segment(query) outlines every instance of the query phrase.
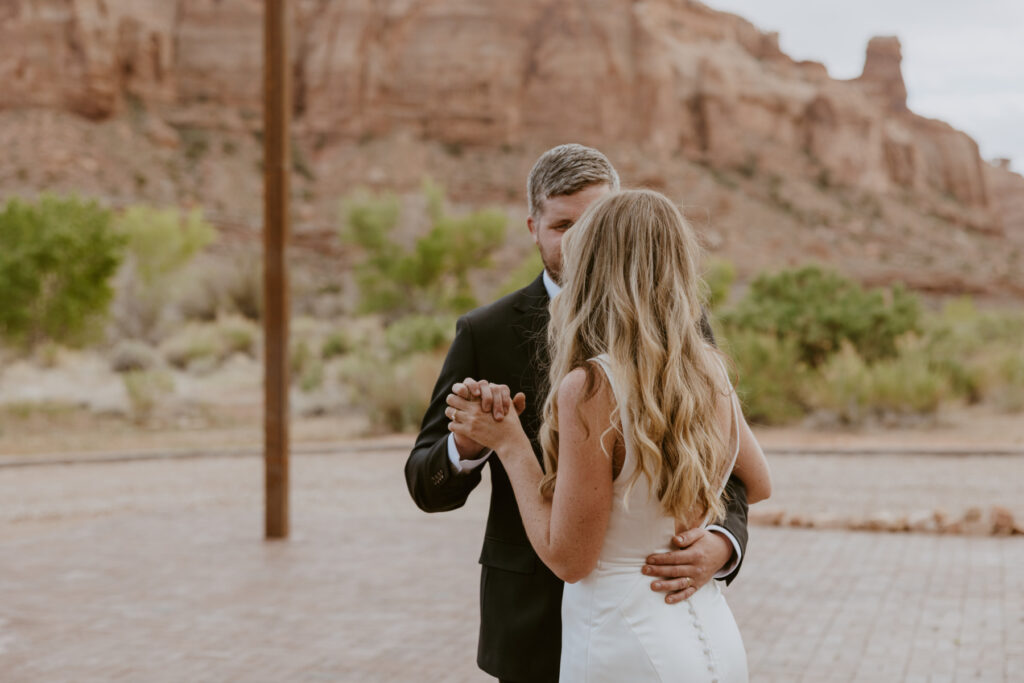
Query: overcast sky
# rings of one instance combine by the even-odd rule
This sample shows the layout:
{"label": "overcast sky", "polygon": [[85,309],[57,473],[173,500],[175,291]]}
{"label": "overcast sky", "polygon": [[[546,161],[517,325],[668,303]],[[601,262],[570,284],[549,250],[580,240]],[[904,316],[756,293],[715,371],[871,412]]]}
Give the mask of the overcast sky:
{"label": "overcast sky", "polygon": [[901,39],[904,77],[908,91],[909,108],[920,115],[941,119],[971,135],[978,142],[983,158],[1010,157],[1015,171],[1024,172],[1024,0],[859,0],[855,2],[836,0],[702,0],[710,7],[741,15],[765,31],[779,31],[781,49],[795,59],[808,59],[823,62],[833,78],[854,78],[861,73],[867,41],[875,35],[896,35]]}

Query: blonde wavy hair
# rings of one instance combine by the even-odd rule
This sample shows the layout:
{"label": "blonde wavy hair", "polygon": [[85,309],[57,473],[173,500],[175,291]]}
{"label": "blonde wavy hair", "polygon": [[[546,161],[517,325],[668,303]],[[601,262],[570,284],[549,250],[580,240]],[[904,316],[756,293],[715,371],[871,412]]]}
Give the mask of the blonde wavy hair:
{"label": "blonde wavy hair", "polygon": [[[594,370],[588,359],[607,353],[618,400],[626,409],[632,426],[626,438],[637,458],[637,466],[627,485],[627,496],[642,474],[648,478],[666,514],[680,520],[701,511],[720,519],[725,509],[719,490],[729,465],[728,440],[716,418],[719,395],[728,390],[717,350],[704,340],[701,329],[700,247],[693,230],[677,207],[662,194],[647,190],[631,190],[609,194],[590,207],[563,240],[563,291],[552,300],[548,340],[550,354],[549,391],[543,410],[542,443],[546,473],[540,485],[542,494],[552,496],[557,476],[559,436],[558,389],[563,378],[578,366],[588,370],[585,394],[591,396],[597,391]],[[618,410],[614,410],[610,429],[622,431]]]}

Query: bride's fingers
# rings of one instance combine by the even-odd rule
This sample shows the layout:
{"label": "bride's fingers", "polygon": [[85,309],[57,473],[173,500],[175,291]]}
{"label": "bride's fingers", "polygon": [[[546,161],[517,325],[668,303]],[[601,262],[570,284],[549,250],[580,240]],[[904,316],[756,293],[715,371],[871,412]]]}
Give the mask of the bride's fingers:
{"label": "bride's fingers", "polygon": [[493,388],[496,394],[495,399],[493,414],[496,421],[502,421],[504,417],[511,409],[510,388],[506,385],[495,385]]}
{"label": "bride's fingers", "polygon": [[480,405],[483,412],[492,412],[493,400],[492,390],[493,388],[487,380],[481,380],[479,383],[479,391]]}
{"label": "bride's fingers", "polygon": [[462,384],[466,387],[470,395],[465,398],[470,398],[479,397],[480,393],[479,388],[479,382],[478,382],[472,378],[468,377],[463,380]]}
{"label": "bride's fingers", "polygon": [[476,402],[467,400],[455,394],[447,394],[446,401],[447,405],[458,410],[469,410]]}
{"label": "bride's fingers", "polygon": [[452,387],[451,392],[467,400],[469,400],[473,397],[469,388],[466,384],[462,382],[457,382]]}
{"label": "bride's fingers", "polygon": [[526,398],[524,392],[519,392],[512,400],[513,405],[517,413],[517,414],[521,414],[525,410],[526,404]]}

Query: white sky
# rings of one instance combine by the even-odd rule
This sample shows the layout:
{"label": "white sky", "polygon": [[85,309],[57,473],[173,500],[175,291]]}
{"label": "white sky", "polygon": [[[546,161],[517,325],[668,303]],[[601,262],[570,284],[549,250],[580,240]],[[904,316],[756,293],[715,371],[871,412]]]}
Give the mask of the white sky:
{"label": "white sky", "polygon": [[861,73],[867,41],[875,35],[896,35],[902,40],[903,76],[908,88],[908,106],[920,115],[941,119],[972,136],[979,144],[983,158],[1010,157],[1015,171],[1024,171],[1024,0],[757,0],[702,0],[710,7],[739,14],[764,31],[779,31],[781,49],[795,59],[808,59],[823,62],[833,78],[854,78]]}

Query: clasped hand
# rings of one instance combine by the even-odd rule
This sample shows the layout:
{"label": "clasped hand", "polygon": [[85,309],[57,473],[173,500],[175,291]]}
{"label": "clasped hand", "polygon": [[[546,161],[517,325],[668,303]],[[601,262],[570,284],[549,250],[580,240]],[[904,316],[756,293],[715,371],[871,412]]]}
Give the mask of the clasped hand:
{"label": "clasped hand", "polygon": [[466,378],[463,382],[456,383],[446,399],[447,407],[445,413],[449,420],[449,430],[459,436],[473,441],[481,446],[500,452],[501,446],[517,438],[525,438],[518,416],[525,408],[525,394],[519,392],[512,398],[509,386]]}

